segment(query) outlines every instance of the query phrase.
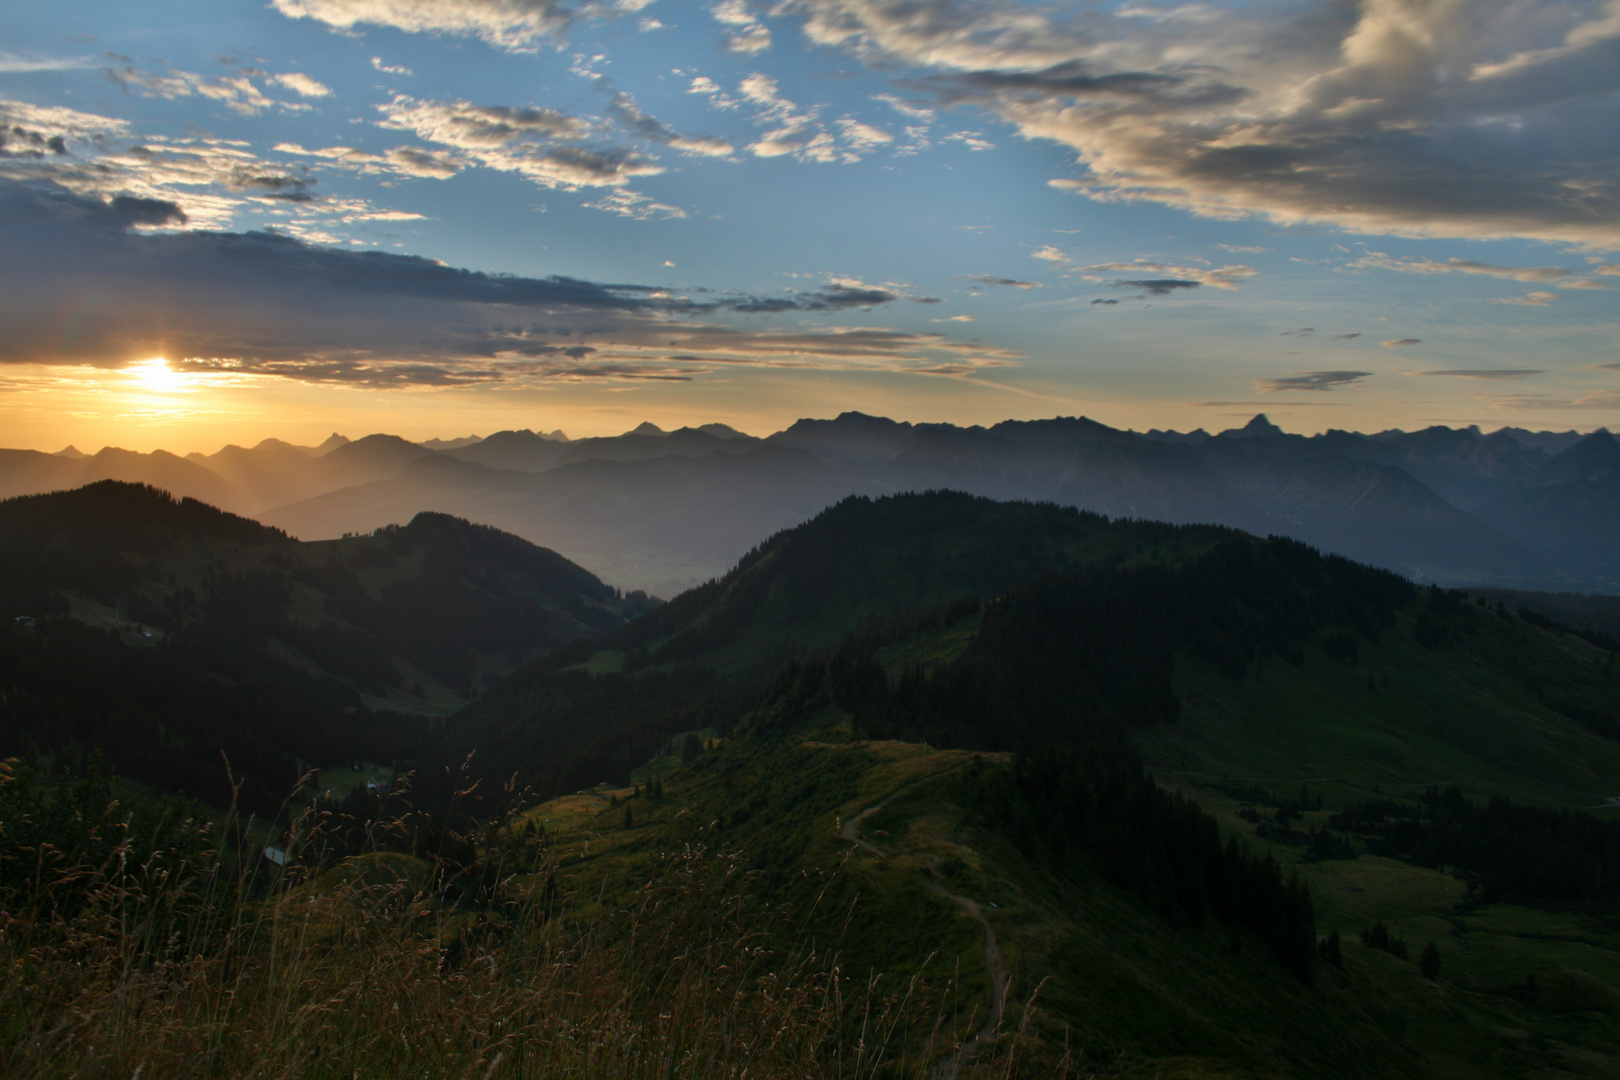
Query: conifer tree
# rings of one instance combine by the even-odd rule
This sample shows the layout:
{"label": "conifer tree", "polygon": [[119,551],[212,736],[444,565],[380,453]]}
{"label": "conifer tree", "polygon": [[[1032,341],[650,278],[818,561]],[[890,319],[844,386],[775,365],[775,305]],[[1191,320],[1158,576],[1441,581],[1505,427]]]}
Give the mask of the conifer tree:
{"label": "conifer tree", "polygon": [[1432,941],[1426,945],[1421,955],[1419,966],[1420,972],[1423,977],[1432,981],[1438,979],[1441,969],[1441,956],[1436,945]]}
{"label": "conifer tree", "polygon": [[1321,942],[1320,952],[1323,959],[1332,966],[1339,969],[1343,969],[1343,960],[1341,940],[1339,932],[1336,928]]}

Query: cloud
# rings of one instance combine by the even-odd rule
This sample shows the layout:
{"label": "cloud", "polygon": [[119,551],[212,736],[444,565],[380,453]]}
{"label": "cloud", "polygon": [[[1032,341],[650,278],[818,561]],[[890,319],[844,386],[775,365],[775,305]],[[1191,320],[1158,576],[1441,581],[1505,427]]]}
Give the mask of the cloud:
{"label": "cloud", "polygon": [[39,106],[20,101],[0,99],[0,158],[42,159],[48,156],[62,156],[70,153],[70,144],[80,149],[93,149],[105,144],[109,138],[126,134],[129,128],[128,121],[79,111],[66,107]]}
{"label": "cloud", "polygon": [[[1087,281],[1108,282],[1116,287],[1129,287],[1143,289],[1154,295],[1168,295],[1175,291],[1186,291],[1199,286],[1208,286],[1224,290],[1239,289],[1240,283],[1257,274],[1253,268],[1243,265],[1230,265],[1219,267],[1203,267],[1163,263],[1145,259],[1130,262],[1099,263],[1075,268]],[[1120,272],[1154,276],[1123,279],[1112,277]]]}
{"label": "cloud", "polygon": [[82,69],[98,66],[95,62],[81,58],[63,58],[20,55],[0,48],[0,74],[15,74],[50,71],[65,71]]}
{"label": "cloud", "polygon": [[1014,287],[1022,290],[1026,290],[1043,287],[1041,283],[1001,277],[984,274],[961,275],[965,279],[988,285]]}
{"label": "cloud", "polygon": [[414,76],[414,71],[408,67],[400,65],[391,65],[384,63],[381,57],[373,56],[370,63],[374,69],[382,73],[406,76]]}
{"label": "cloud", "polygon": [[[175,202],[194,228],[223,228],[240,208],[252,205],[260,214],[281,217],[285,228],[306,235],[316,235],[318,218],[331,217],[347,220],[377,219],[378,212],[361,200],[316,198],[318,179],[309,168],[313,162],[297,163],[260,158],[239,141],[198,136],[133,138],[125,121],[62,108],[44,108],[13,101],[0,101],[0,178],[57,183],[79,194]],[[396,151],[382,158],[334,147],[345,156],[320,158],[322,167],[360,168],[353,155],[376,162],[376,170],[403,172],[407,166]],[[278,153],[285,149],[311,156],[292,144],[281,144]]]}
{"label": "cloud", "polygon": [[1381,341],[1380,346],[1387,348],[1401,348],[1413,346],[1421,343],[1422,339],[1406,338],[1396,339]]}
{"label": "cloud", "polygon": [[[765,158],[791,156],[801,161],[821,163],[855,163],[878,147],[892,143],[893,136],[877,127],[846,117],[836,122],[837,135],[822,121],[820,107],[804,108],[780,94],[776,78],[756,72],[744,78],[738,85],[739,100],[717,93],[710,97],[711,104],[724,108],[750,106],[754,108],[753,122],[771,128],[746,148],[755,156]],[[709,93],[708,87],[698,87],[701,78],[694,81],[691,92]]]}
{"label": "cloud", "polygon": [[1262,393],[1273,393],[1293,391],[1329,392],[1340,386],[1356,385],[1373,373],[1363,371],[1315,371],[1274,378],[1257,379],[1254,383],[1255,388]]}
{"label": "cloud", "polygon": [[918,105],[907,101],[893,94],[877,94],[872,99],[888,105],[903,116],[910,120],[932,122],[936,116],[936,110]]}
{"label": "cloud", "polygon": [[743,313],[774,313],[788,311],[828,311],[848,309],[866,309],[900,300],[929,304],[939,303],[939,298],[907,294],[901,286],[875,285],[851,278],[835,278],[828,285],[816,290],[791,293],[784,296],[752,297],[723,303],[731,310]]}
{"label": "cloud", "polygon": [[1495,412],[1519,412],[1544,409],[1573,410],[1599,409],[1609,411],[1620,408],[1620,391],[1608,390],[1589,391],[1576,398],[1557,398],[1542,394],[1523,394],[1480,396]]}
{"label": "cloud", "polygon": [[847,117],[839,120],[837,126],[849,150],[858,155],[894,142],[894,136],[888,132],[874,126]]}
{"label": "cloud", "polygon": [[624,188],[615,188],[597,200],[582,205],[636,220],[652,220],[687,217],[687,212],[679,207],[655,201],[649,196]]}
{"label": "cloud", "polygon": [[940,102],[977,105],[1015,126],[1022,135],[1069,147],[1084,173],[1071,189],[1103,201],[1150,201],[1217,218],[1260,216],[1284,225],[1320,223],[1360,232],[1422,236],[1523,237],[1593,246],[1620,247],[1620,191],[1613,169],[1620,152],[1620,101],[1612,92],[1620,54],[1620,18],[1610,0],[1469,4],[1427,0],[1289,0],[1275,5],[1178,8],[1144,18],[1142,7],[1085,8],[928,0],[787,0],[777,10],[799,14],[812,44],[843,49],[871,65],[906,66],[917,72],[903,84]]}
{"label": "cloud", "polygon": [[15,124],[9,129],[0,129],[0,157],[42,159],[48,155],[64,156],[68,153],[65,136],[58,134],[47,134],[38,130],[31,130]]}
{"label": "cloud", "polygon": [[1031,254],[1032,258],[1044,261],[1056,267],[1068,266],[1071,261],[1069,256],[1053,245],[1046,245]]}
{"label": "cloud", "polygon": [[[272,107],[294,112],[308,110],[310,106],[294,102],[279,101],[269,97],[245,74],[209,78],[195,73],[174,69],[166,74],[142,71],[132,66],[103,68],[101,73],[127,93],[171,100],[193,96],[198,96],[219,102],[240,115],[254,115]],[[280,84],[302,96],[323,96],[331,91],[315,80],[300,73],[271,76],[270,81]]]}
{"label": "cloud", "polygon": [[1105,298],[1094,299],[1090,302],[1091,306],[1105,305],[1108,306],[1114,306],[1120,303],[1119,299]]}
{"label": "cloud", "polygon": [[127,227],[150,226],[185,225],[188,219],[182,209],[176,204],[168,201],[119,195],[115,197],[107,204],[113,218]]}
{"label": "cloud", "polygon": [[1138,289],[1155,296],[1168,296],[1178,291],[1194,289],[1202,284],[1198,281],[1174,279],[1143,279],[1139,280],[1118,280],[1111,282],[1114,287]]}
{"label": "cloud", "polygon": [[390,102],[376,107],[383,113],[382,127],[411,131],[422,139],[452,148],[464,157],[488,168],[517,173],[544,187],[567,189],[620,186],[637,177],[661,174],[665,169],[632,149],[614,146],[589,147],[579,144],[596,133],[590,121],[545,107],[478,106],[464,100],[441,102],[398,95]]}
{"label": "cloud", "polygon": [[451,153],[408,146],[399,146],[378,154],[340,145],[309,150],[296,143],[279,143],[274,148],[275,152],[320,159],[325,166],[369,174],[384,174],[420,178],[446,179],[457,174],[467,167],[467,163]]}
{"label": "cloud", "polygon": [[1439,376],[1456,377],[1475,380],[1515,380],[1546,373],[1541,369],[1447,369],[1415,372],[1413,374],[1425,376]]}
{"label": "cloud", "polygon": [[1561,267],[1507,267],[1467,259],[1453,258],[1444,262],[1414,259],[1393,259],[1382,253],[1374,252],[1346,264],[1348,268],[1357,269],[1378,268],[1407,273],[1426,274],[1458,273],[1487,276],[1529,283],[1549,283],[1565,289],[1603,289],[1608,287],[1592,280],[1575,276],[1577,272]]}
{"label": "cloud", "polygon": [[725,41],[725,48],[732,53],[751,56],[769,49],[772,43],[771,32],[747,8],[746,0],[722,0],[708,8],[714,19],[731,30]]}
{"label": "cloud", "polygon": [[1533,291],[1520,297],[1504,298],[1493,298],[1491,302],[1495,303],[1542,307],[1548,305],[1553,300],[1557,298],[1557,294],[1544,291]]}
{"label": "cloud", "polygon": [[1350,333],[1346,333],[1333,335],[1333,340],[1351,340],[1363,336],[1361,332],[1352,332]]}
{"label": "cloud", "polygon": [[273,81],[295,92],[304,97],[317,98],[328,96],[332,93],[331,89],[308,75],[301,73],[295,72],[272,76]]}
{"label": "cloud", "polygon": [[685,153],[697,156],[724,157],[734,153],[734,147],[724,139],[706,136],[691,137],[682,135],[655,118],[643,112],[629,93],[617,92],[612,96],[608,111],[626,131]]}
{"label": "cloud", "polygon": [[385,26],[413,33],[444,33],[478,38],[497,47],[514,51],[531,50],[539,38],[563,34],[578,15],[602,13],[604,6],[586,4],[574,8],[555,0],[272,0],[272,7],[289,18],[316,20],[338,29],[350,30],[359,25]]}
{"label": "cloud", "polygon": [[980,132],[960,131],[943,137],[942,141],[957,141],[963,143],[970,150],[976,152],[982,152],[995,149],[995,144],[984,138]]}
{"label": "cloud", "polygon": [[[954,377],[1018,362],[1019,353],[935,333],[843,326],[754,329],[723,321],[751,298],[705,293],[695,300],[653,285],[596,283],[567,277],[531,278],[476,273],[422,258],[315,245],[277,233],[137,232],[135,226],[182,222],[179,207],[150,200],[104,200],[48,186],[0,181],[0,319],[8,330],[0,340],[0,362],[114,367],[157,355],[184,369],[221,375],[384,387],[425,387],[536,383],[552,380],[684,380],[739,366],[836,370],[871,370]],[[913,297],[844,280],[788,298],[797,312],[828,314]],[[83,298],[64,333],[60,300],[65,294]]]}

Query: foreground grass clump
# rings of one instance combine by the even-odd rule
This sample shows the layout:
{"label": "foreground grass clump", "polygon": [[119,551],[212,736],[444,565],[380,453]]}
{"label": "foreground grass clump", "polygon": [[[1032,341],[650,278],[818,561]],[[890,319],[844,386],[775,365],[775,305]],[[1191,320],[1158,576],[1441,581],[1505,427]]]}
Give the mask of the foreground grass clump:
{"label": "foreground grass clump", "polygon": [[921,1076],[954,1046],[938,1032],[936,993],[918,977],[896,987],[852,982],[841,974],[837,953],[793,939],[790,913],[750,903],[744,862],[734,851],[689,848],[664,856],[628,902],[589,921],[555,917],[570,902],[543,847],[525,867],[480,869],[476,890],[442,862],[381,850],[322,861],[318,816],[305,815],[284,868],[266,876],[260,859],[237,858],[244,835],[235,822],[222,831],[174,803],[132,812],[96,799],[106,785],[65,781],[50,787],[8,762],[0,772],[0,1074],[9,1077],[186,1077],[806,1077]]}

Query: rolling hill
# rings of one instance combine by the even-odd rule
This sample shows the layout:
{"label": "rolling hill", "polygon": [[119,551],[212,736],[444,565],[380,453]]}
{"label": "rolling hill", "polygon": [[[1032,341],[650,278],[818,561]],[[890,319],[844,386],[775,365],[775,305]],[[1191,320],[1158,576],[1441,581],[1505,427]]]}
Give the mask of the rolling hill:
{"label": "rolling hill", "polygon": [[610,631],[651,604],[642,596],[624,597],[563,557],[496,530],[433,513],[378,533],[306,545],[254,521],[144,486],[105,480],[74,491],[0,501],[0,602],[5,604],[7,717],[0,754],[32,750],[75,756],[97,750],[129,776],[218,798],[223,783],[222,748],[257,804],[277,805],[306,764],[421,758],[433,744],[430,718],[452,712],[527,659],[578,638]]}

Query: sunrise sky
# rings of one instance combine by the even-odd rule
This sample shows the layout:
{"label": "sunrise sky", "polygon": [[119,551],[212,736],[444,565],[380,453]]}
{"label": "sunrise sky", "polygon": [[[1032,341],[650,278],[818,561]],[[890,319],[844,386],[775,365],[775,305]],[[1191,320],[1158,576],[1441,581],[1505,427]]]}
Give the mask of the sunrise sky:
{"label": "sunrise sky", "polygon": [[1387,0],[1160,4],[827,0],[567,3],[562,0],[150,0],[141,4],[62,1],[0,8],[0,446],[212,450],[225,443],[387,431],[417,439],[525,427],[587,435],[718,420],[757,434],[845,410],[966,424],[1080,413],[1120,427],[1227,428],[1262,410],[1291,431],[1477,424],[1584,430],[1620,423],[1620,1]]}

